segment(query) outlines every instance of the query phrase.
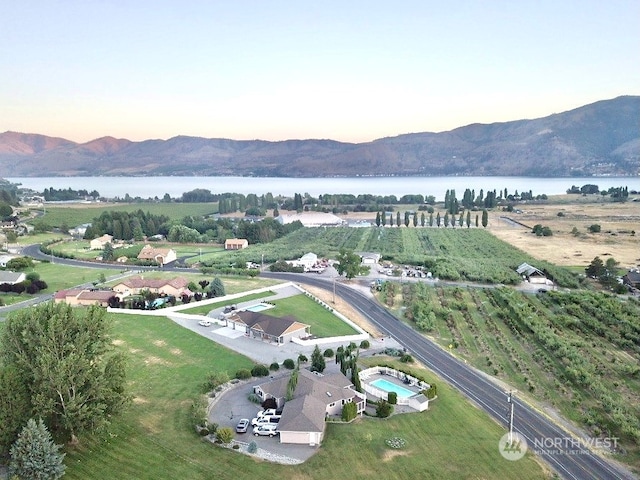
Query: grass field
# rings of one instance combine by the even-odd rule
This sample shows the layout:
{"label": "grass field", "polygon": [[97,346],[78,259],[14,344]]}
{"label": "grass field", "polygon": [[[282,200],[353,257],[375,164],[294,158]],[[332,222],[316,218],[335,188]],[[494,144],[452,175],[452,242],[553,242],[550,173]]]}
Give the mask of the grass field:
{"label": "grass field", "polygon": [[[595,256],[599,256],[604,260],[609,257],[614,257],[625,269],[640,265],[640,202],[629,201],[624,203],[615,203],[603,200],[601,196],[560,195],[551,197],[548,202],[539,204],[526,204],[521,206],[522,214],[491,211],[488,229],[492,234],[537,258],[559,265],[567,266],[578,265],[583,267],[589,264]],[[537,224],[550,227],[553,232],[552,237],[535,237],[529,229],[502,221],[500,216],[507,216],[531,227]],[[588,231],[589,226],[595,224],[601,225],[601,232],[593,234]],[[574,226],[577,233],[572,233]]]}
{"label": "grass field", "polygon": [[[517,462],[502,460],[496,444],[505,431],[476,408],[468,404],[461,395],[437,379],[439,396],[428,411],[418,414],[395,416],[387,420],[361,419],[350,425],[328,425],[325,443],[311,459],[299,466],[283,466],[255,460],[232,451],[216,447],[195,435],[189,420],[189,408],[207,374],[215,370],[234,372],[239,368],[251,368],[250,361],[162,318],[122,315],[112,315],[114,320],[114,344],[129,354],[129,384],[134,400],[127,413],[113,421],[106,432],[83,440],[79,446],[67,449],[65,478],[74,479],[187,479],[234,479],[277,478],[285,480],[333,480],[337,478],[433,479],[506,478],[535,479],[551,478],[530,455]],[[388,449],[383,441],[393,436],[400,436],[408,442],[406,448],[398,451]]]}

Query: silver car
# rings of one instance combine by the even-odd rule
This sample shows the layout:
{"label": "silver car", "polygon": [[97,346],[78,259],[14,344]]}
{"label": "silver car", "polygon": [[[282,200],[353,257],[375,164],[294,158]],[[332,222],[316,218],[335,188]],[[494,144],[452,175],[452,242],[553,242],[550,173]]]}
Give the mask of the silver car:
{"label": "silver car", "polygon": [[250,423],[249,419],[244,418],[240,420],[236,426],[236,432],[239,433],[243,433],[247,432]]}

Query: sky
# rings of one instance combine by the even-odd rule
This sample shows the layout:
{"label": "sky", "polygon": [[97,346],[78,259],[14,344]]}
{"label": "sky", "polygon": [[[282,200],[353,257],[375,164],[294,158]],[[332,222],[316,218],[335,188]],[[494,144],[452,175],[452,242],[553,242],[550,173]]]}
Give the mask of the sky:
{"label": "sky", "polygon": [[640,95],[640,2],[636,0],[525,0],[381,1],[175,0],[30,0],[4,2],[0,16],[0,130],[43,134],[83,142],[105,136],[134,140],[165,139],[180,135],[215,138],[281,140],[315,138],[357,143],[412,132],[439,132],[474,123],[489,123],[541,117],[622,95]]}

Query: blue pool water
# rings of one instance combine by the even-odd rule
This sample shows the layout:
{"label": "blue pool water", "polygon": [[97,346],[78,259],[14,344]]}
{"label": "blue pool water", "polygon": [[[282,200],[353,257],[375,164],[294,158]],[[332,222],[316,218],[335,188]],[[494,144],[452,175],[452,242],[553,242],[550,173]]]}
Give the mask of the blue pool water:
{"label": "blue pool water", "polygon": [[272,305],[264,304],[265,303],[261,303],[245,308],[246,311],[257,312],[263,311],[273,307]]}
{"label": "blue pool water", "polygon": [[370,383],[373,386],[387,392],[393,392],[397,393],[398,397],[409,398],[416,394],[416,393],[393,383],[385,379],[378,379]]}

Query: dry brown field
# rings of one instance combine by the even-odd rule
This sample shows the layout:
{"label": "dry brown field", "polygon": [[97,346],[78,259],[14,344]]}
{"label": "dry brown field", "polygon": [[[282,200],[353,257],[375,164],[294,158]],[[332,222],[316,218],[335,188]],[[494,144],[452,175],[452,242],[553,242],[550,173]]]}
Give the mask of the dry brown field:
{"label": "dry brown field", "polygon": [[[631,195],[629,201],[624,203],[615,203],[605,200],[598,196],[560,195],[550,197],[546,204],[523,204],[516,206],[522,213],[496,211],[490,212],[488,230],[496,236],[537,258],[546,260],[558,265],[569,266],[587,266],[597,255],[604,261],[612,256],[623,268],[640,267],[640,196]],[[549,227],[554,234],[549,237],[537,237],[527,228],[507,220],[503,217],[507,217],[529,227],[539,224]],[[589,233],[589,225],[598,224],[602,227],[600,233]],[[572,233],[575,226],[577,234]]]}

